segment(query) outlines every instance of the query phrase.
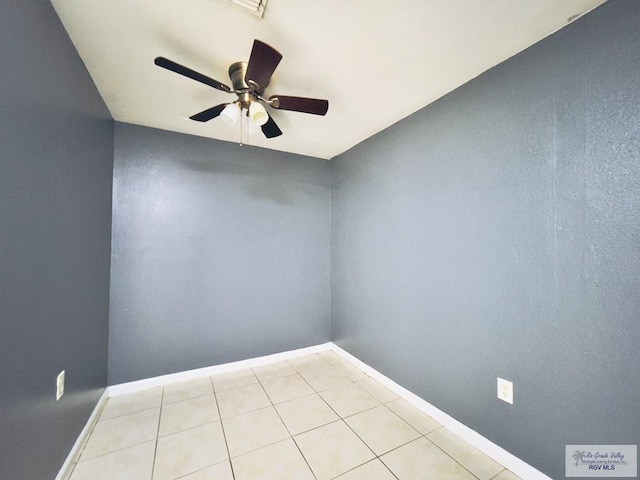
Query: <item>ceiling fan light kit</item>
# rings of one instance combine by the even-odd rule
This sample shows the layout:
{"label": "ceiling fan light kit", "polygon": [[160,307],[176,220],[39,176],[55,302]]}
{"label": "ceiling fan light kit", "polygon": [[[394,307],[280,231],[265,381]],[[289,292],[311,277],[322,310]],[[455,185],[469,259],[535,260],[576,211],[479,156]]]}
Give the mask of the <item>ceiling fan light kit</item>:
{"label": "ceiling fan light kit", "polygon": [[220,115],[223,121],[227,124],[231,126],[235,125],[240,117],[241,113],[241,109],[238,104],[235,102],[226,105],[222,111]]}
{"label": "ceiling fan light kit", "polygon": [[276,95],[264,98],[264,92],[268,85],[275,70],[282,58],[281,54],[272,47],[256,39],[248,62],[235,62],[230,66],[228,71],[232,87],[213,79],[164,57],[158,57],[154,60],[156,65],[192,79],[223,92],[236,94],[238,98],[235,102],[222,104],[209,108],[190,117],[193,121],[206,122],[219,116],[228,124],[234,125],[244,112],[257,125],[261,127],[263,134],[268,138],[278,137],[282,132],[266,109],[265,105],[275,109],[293,111],[317,115],[325,115],[328,110],[328,101],[321,99]]}
{"label": "ceiling fan light kit", "polygon": [[264,125],[268,120],[268,114],[263,106],[259,102],[251,102],[249,109],[249,116],[254,123],[260,126]]}

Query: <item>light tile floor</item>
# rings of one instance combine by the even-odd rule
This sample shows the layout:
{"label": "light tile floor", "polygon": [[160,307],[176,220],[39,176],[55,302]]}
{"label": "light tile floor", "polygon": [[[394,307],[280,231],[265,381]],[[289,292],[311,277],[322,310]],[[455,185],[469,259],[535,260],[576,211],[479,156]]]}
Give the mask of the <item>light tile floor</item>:
{"label": "light tile floor", "polygon": [[330,480],[519,480],[516,476],[333,352],[327,351],[265,366],[153,388],[142,392],[110,398],[72,471],[70,480]]}

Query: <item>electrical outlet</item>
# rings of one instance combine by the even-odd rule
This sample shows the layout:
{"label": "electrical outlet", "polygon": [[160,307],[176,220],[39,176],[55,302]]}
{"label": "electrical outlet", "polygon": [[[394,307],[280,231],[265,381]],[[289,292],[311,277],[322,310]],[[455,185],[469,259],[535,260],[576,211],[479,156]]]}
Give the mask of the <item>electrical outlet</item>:
{"label": "electrical outlet", "polygon": [[56,379],[56,401],[57,401],[62,397],[64,393],[65,379],[65,370],[62,370],[58,375]]}
{"label": "electrical outlet", "polygon": [[510,404],[513,404],[513,383],[507,380],[497,377],[497,394],[498,398]]}

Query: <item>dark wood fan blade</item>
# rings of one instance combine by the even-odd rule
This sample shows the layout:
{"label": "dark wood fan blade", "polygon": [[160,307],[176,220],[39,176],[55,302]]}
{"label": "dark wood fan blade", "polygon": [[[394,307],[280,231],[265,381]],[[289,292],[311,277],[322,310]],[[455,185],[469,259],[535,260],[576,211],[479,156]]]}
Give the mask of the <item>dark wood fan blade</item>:
{"label": "dark wood fan blade", "polygon": [[162,57],[157,57],[154,62],[156,65],[207,85],[224,92],[231,92],[230,87],[218,81],[206,76],[166,58]]}
{"label": "dark wood fan blade", "polygon": [[262,92],[268,85],[272,75],[282,58],[281,54],[269,45],[256,39],[254,41],[245,76],[245,82],[253,81],[259,86],[258,90]]}
{"label": "dark wood fan blade", "polygon": [[282,135],[282,132],[270,115],[268,120],[261,128],[266,138],[273,138]]}
{"label": "dark wood fan blade", "polygon": [[229,103],[224,103],[226,104],[221,104],[205,110],[194,115],[189,118],[199,122],[206,122],[220,115],[220,114]]}
{"label": "dark wood fan blade", "polygon": [[269,100],[274,102],[270,105],[277,109],[294,111],[318,115],[324,115],[327,113],[329,104],[327,100],[301,97],[287,96],[282,96],[274,95],[269,98]]}

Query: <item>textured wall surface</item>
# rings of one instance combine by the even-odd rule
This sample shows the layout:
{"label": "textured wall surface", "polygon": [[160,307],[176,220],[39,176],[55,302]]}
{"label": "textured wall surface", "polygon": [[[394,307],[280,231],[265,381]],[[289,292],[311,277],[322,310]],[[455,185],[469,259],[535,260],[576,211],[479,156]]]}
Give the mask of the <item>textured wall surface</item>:
{"label": "textured wall surface", "polygon": [[[336,343],[475,430],[554,478],[564,478],[565,444],[639,444],[640,435],[640,181],[640,1],[611,1],[563,30],[481,76],[441,100],[370,139],[332,161],[332,282],[333,336]],[[511,406],[496,399],[496,376],[515,382],[515,405]]]}
{"label": "textured wall surface", "polygon": [[330,162],[117,123],[115,137],[114,195],[109,360],[109,380],[110,384],[249,358],[330,341]]}
{"label": "textured wall surface", "polygon": [[[48,480],[54,478],[90,414],[106,384],[113,141],[113,123],[88,74],[49,2],[38,0],[0,2],[0,196],[0,475],[2,479]],[[59,402],[55,402],[55,377],[64,368],[66,372],[66,393]]]}

